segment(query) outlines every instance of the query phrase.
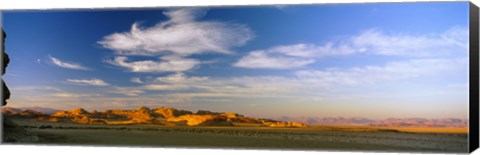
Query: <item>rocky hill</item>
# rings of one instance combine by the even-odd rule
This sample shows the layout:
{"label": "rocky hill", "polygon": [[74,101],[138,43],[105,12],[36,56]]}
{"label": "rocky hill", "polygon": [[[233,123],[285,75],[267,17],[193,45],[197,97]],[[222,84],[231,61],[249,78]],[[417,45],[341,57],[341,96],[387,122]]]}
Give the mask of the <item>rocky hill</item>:
{"label": "rocky hill", "polygon": [[170,126],[235,126],[239,124],[248,124],[256,126],[275,127],[306,127],[306,125],[298,122],[287,122],[247,117],[236,113],[223,113],[200,110],[196,113],[189,111],[166,107],[161,107],[152,109],[145,107],[140,107],[134,110],[106,110],[102,112],[94,111],[90,112],[81,108],[65,111],[59,111],[49,115],[33,110],[22,110],[11,108],[3,108],[2,113],[9,117],[35,119],[39,121],[75,123],[88,124],[128,125],[131,124],[154,124]]}
{"label": "rocky hill", "polygon": [[9,115],[10,115],[14,113],[18,113],[22,111],[21,109],[9,107],[2,107],[2,114]]}
{"label": "rocky hill", "polygon": [[2,114],[10,116],[20,117],[25,118],[35,118],[44,116],[48,116],[40,112],[33,110],[23,110],[15,108],[5,107],[3,107],[2,110]]}

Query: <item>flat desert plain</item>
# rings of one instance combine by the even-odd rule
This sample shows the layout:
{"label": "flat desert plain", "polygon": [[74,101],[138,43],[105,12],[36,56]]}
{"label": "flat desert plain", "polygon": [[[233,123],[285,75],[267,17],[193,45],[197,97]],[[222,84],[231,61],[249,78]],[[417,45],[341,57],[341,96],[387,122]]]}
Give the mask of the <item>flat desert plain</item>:
{"label": "flat desert plain", "polygon": [[[303,128],[280,128],[245,126],[239,125],[232,127],[216,127],[206,126],[202,127],[174,126],[166,126],[147,124],[129,125],[97,125],[30,121],[19,119],[12,119],[15,123],[37,136],[38,140],[25,143],[32,144],[48,144],[55,145],[120,146],[159,147],[231,148],[266,149],[309,150],[350,150],[412,152],[438,152],[465,153],[468,149],[468,136],[465,129],[430,129],[431,131],[416,128],[390,129],[366,127],[338,126],[314,126]],[[19,142],[6,142],[17,144]]]}

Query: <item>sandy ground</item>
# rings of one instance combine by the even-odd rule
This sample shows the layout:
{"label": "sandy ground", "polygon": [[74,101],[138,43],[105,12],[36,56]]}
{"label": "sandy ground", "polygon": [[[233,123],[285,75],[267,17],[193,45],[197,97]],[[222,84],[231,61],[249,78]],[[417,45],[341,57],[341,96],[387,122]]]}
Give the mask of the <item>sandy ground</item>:
{"label": "sandy ground", "polygon": [[81,125],[73,124],[69,125],[61,124],[52,124],[52,128],[41,129],[36,126],[42,123],[32,125],[27,130],[39,136],[39,141],[31,143],[35,144],[74,145],[78,145],[127,146],[156,147],[196,147],[219,148],[238,148],[271,149],[306,150],[354,150],[373,151],[418,152],[448,152],[465,153],[468,149],[468,138],[466,134],[426,133],[409,133],[389,131],[338,131],[313,129],[287,128],[234,127],[167,127],[155,125],[111,126],[103,126]]}

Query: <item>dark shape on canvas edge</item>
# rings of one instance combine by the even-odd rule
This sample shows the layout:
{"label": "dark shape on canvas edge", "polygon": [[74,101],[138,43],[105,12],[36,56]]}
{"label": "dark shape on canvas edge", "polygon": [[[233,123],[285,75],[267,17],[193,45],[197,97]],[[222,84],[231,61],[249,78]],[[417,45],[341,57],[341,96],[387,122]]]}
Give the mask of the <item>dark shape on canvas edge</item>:
{"label": "dark shape on canvas edge", "polygon": [[[6,54],[5,50],[5,46],[6,34],[2,28],[2,30],[1,37],[3,41],[2,42],[2,62],[3,65],[2,76],[4,75],[7,67],[10,60],[8,55]],[[5,106],[7,103],[7,101],[10,97],[10,92],[3,79],[3,76],[2,78],[2,88],[3,92],[2,101],[2,106]]]}

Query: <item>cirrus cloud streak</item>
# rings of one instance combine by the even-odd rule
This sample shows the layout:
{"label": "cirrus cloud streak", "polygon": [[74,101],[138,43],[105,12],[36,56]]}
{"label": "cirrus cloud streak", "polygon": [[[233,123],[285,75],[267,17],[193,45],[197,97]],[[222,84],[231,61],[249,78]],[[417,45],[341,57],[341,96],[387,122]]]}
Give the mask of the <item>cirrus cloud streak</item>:
{"label": "cirrus cloud streak", "polygon": [[149,73],[156,72],[171,72],[186,71],[190,70],[199,64],[200,64],[200,61],[195,59],[181,57],[175,56],[166,56],[160,57],[160,61],[145,60],[141,61],[133,61],[129,62],[127,57],[123,56],[118,56],[111,60],[107,60],[106,62],[112,65],[119,66],[127,69],[132,72],[145,72]]}
{"label": "cirrus cloud streak", "polygon": [[73,84],[83,85],[100,86],[106,86],[110,85],[110,84],[100,79],[93,78],[91,79],[67,79],[66,81]]}
{"label": "cirrus cloud streak", "polygon": [[419,58],[432,57],[434,58],[455,55],[454,53],[462,53],[466,54],[468,50],[468,29],[458,27],[454,27],[442,33],[426,35],[420,35],[400,33],[389,34],[376,29],[371,29],[350,37],[334,41],[330,41],[320,45],[303,43],[288,45],[281,45],[266,49],[252,51],[234,63],[234,67],[249,68],[278,69],[289,69],[302,67],[316,62],[321,58],[332,56],[362,55],[374,55],[387,56],[408,57]]}
{"label": "cirrus cloud streak", "polygon": [[70,62],[66,62],[54,57],[50,56],[49,55],[50,62],[59,67],[70,69],[77,70],[90,70],[90,69],[79,64]]}

